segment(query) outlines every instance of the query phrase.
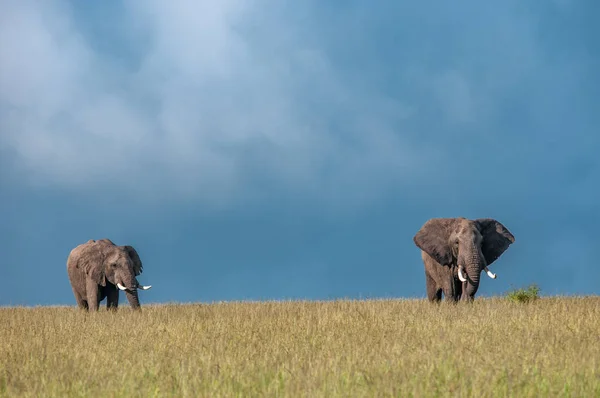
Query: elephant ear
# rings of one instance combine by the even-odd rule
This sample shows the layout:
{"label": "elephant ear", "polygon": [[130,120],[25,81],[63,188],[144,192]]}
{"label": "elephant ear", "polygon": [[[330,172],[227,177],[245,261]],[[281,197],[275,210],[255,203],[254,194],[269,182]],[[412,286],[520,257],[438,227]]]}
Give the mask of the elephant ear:
{"label": "elephant ear", "polygon": [[456,222],[455,218],[435,218],[427,221],[421,228],[413,238],[414,244],[425,252],[439,263],[443,265],[448,265],[452,263],[452,247],[450,243],[450,236]]}
{"label": "elephant ear", "polygon": [[79,262],[86,275],[96,283],[102,286],[106,286],[104,259],[104,254],[97,245],[92,243],[81,255]]}
{"label": "elephant ear", "polygon": [[475,220],[483,239],[482,244],[482,252],[488,265],[492,264],[495,260],[499,258],[510,245],[515,242],[515,238],[509,230],[502,224],[496,220],[487,218],[489,219],[479,219]]}
{"label": "elephant ear", "polygon": [[143,270],[143,268],[141,260],[136,250],[131,246],[123,246],[123,247],[127,252],[129,256],[133,263],[133,266],[136,277],[137,276],[141,274]]}

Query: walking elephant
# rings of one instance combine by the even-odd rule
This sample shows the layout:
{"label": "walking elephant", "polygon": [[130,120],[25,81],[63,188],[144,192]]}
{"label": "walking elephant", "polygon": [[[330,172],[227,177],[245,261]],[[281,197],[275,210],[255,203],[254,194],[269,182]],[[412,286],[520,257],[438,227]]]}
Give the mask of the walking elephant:
{"label": "walking elephant", "polygon": [[414,242],[422,251],[421,255],[425,269],[427,296],[431,302],[440,302],[443,291],[446,301],[473,300],[479,286],[481,270],[485,270],[490,278],[495,279],[496,275],[489,270],[488,266],[498,259],[516,239],[506,227],[496,220],[487,218],[471,220],[459,216],[459,218],[434,218],[427,221],[413,238]]}
{"label": "walking elephant", "polygon": [[67,272],[78,307],[87,310],[97,311],[101,301],[106,297],[108,309],[117,310],[119,298],[119,290],[124,291],[132,308],[137,310],[141,309],[138,294],[138,289],[147,290],[152,286],[143,286],[138,283],[136,276],[140,275],[143,269],[141,260],[133,246],[118,246],[108,239],[102,239],[97,241],[91,240],[79,245],[70,252],[67,261]]}

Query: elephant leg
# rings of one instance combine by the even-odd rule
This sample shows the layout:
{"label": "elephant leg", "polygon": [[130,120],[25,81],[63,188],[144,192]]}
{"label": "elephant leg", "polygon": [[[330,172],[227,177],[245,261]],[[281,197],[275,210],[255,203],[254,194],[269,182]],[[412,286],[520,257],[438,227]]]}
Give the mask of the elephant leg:
{"label": "elephant leg", "polygon": [[442,288],[444,295],[445,301],[448,302],[457,302],[460,297],[456,295],[456,291],[454,279],[449,279],[451,280],[444,281],[444,284]]}
{"label": "elephant leg", "polygon": [[455,301],[459,301],[461,299],[463,290],[463,281],[462,283],[458,278],[454,279],[454,297]]}
{"label": "elephant leg", "polygon": [[108,285],[106,289],[107,301],[107,310],[115,310],[118,308],[119,296],[119,292],[116,287],[110,287],[109,289]]}
{"label": "elephant leg", "polygon": [[99,290],[98,286],[94,281],[88,280],[86,283],[87,301],[90,311],[98,311],[99,303]]}
{"label": "elephant leg", "polygon": [[73,288],[73,292],[75,297],[78,308],[88,311],[88,305],[86,299]]}
{"label": "elephant leg", "polygon": [[433,302],[437,302],[441,301],[442,289],[439,288],[433,278],[426,272],[426,286],[427,294],[429,301]]}

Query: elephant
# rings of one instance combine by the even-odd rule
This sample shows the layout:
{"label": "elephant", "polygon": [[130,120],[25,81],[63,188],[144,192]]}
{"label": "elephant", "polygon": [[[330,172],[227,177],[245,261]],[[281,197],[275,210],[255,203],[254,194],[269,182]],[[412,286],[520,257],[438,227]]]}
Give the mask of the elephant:
{"label": "elephant", "polygon": [[427,298],[432,302],[441,302],[442,291],[447,302],[472,301],[479,287],[480,273],[484,270],[490,278],[495,279],[496,275],[487,268],[504,253],[511,244],[515,242],[515,238],[506,227],[495,219],[485,218],[471,220],[463,217],[455,218],[432,218],[425,223],[412,239],[420,251],[425,270]]}
{"label": "elephant", "polygon": [[107,297],[107,310],[117,310],[119,298],[119,290],[124,291],[131,307],[135,310],[141,310],[138,295],[138,289],[146,290],[152,287],[140,285],[136,278],[143,270],[142,263],[138,254],[132,246],[118,246],[108,239],[90,240],[74,248],[70,253],[67,260],[67,272],[78,307],[87,311],[97,311],[100,303],[103,299]]}

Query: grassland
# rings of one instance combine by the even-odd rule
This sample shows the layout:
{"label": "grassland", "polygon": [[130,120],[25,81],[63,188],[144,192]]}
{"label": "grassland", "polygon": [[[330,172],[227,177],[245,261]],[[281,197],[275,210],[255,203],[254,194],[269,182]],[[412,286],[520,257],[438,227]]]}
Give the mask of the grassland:
{"label": "grassland", "polygon": [[115,314],[103,309],[97,313],[85,314],[72,307],[0,308],[0,396],[144,396],[212,397],[223,396],[308,396],[312,397],[361,396],[452,396],[471,397],[513,396],[524,397],[557,396],[589,397],[600,396],[600,296],[583,298],[543,298],[527,304],[514,303],[502,298],[479,299],[471,305],[432,305],[423,300],[380,300],[313,302],[293,301],[283,302],[146,305],[139,314],[124,306]]}

